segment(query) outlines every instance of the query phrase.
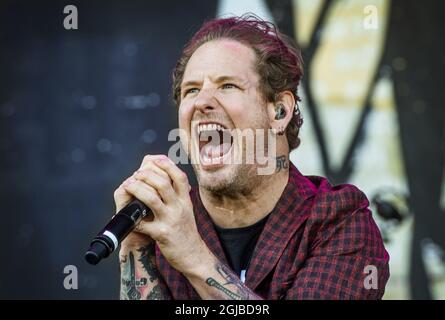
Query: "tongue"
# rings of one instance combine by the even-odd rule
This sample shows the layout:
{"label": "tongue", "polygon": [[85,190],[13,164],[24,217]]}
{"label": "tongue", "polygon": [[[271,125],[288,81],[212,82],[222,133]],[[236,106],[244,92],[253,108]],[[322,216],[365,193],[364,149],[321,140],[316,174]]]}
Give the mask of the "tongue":
{"label": "tongue", "polygon": [[202,147],[202,153],[206,155],[207,157],[211,158],[215,158],[223,156],[224,154],[228,152],[231,146],[231,143],[225,143],[218,145],[213,145],[209,143]]}

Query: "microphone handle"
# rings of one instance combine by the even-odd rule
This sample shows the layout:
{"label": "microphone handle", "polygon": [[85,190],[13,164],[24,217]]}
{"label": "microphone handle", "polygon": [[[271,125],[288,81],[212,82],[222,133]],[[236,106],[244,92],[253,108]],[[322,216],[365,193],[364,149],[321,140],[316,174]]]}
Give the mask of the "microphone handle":
{"label": "microphone handle", "polygon": [[85,258],[87,262],[94,265],[101,261],[104,258],[108,257],[111,253],[117,249],[121,242],[134,228],[138,224],[142,218],[146,217],[150,213],[152,213],[150,209],[137,199],[134,199],[116,214],[91,242],[90,248],[85,254]]}

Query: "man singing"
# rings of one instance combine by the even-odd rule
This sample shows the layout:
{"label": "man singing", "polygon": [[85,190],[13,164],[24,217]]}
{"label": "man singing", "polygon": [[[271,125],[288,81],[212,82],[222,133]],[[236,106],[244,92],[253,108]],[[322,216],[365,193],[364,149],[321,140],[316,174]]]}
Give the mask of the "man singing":
{"label": "man singing", "polygon": [[[388,256],[377,227],[368,208],[369,203],[365,195],[353,185],[331,186],[325,178],[302,175],[289,160],[289,153],[299,145],[299,132],[302,122],[297,103],[299,99],[297,88],[303,74],[301,54],[289,38],[282,34],[270,23],[249,15],[207,21],[185,47],[173,73],[173,96],[178,107],[179,127],[182,132],[181,141],[191,160],[199,186],[191,189],[186,175],[165,155],[147,155],[138,170],[120,185],[114,196],[118,211],[134,198],[141,200],[153,211],[153,217],[142,221],[122,243],[120,250],[121,282],[121,299],[381,299],[389,276]],[[259,171],[272,163],[273,171],[265,174]],[[246,135],[237,133],[248,131],[255,133],[249,143]],[[260,161],[261,150],[266,154],[267,163]]]}

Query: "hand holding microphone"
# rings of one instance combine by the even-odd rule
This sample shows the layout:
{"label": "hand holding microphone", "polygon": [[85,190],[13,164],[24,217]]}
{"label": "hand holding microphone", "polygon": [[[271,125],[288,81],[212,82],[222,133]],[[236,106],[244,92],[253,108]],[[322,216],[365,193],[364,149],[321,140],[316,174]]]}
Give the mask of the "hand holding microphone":
{"label": "hand holding microphone", "polygon": [[[217,259],[205,243],[197,228],[187,175],[178,168],[170,159],[163,155],[146,156],[140,168],[116,190],[115,197],[118,210],[122,205],[126,206],[115,217],[124,215],[128,216],[119,220],[129,222],[127,226],[133,227],[135,231],[129,233],[128,237],[121,237],[122,243],[120,250],[121,266],[128,271],[129,264],[134,264],[130,269],[134,273],[136,269],[147,277],[148,269],[156,268],[156,254],[154,243],[149,243],[156,240],[156,247],[173,268],[185,275],[191,276],[199,274],[205,269],[215,264]],[[131,215],[143,216],[143,204],[153,213],[151,222],[146,215],[137,223],[132,224],[129,220],[136,221],[138,219],[131,219]],[[104,241],[103,232],[94,239]],[[140,202],[129,202],[137,198]]]}
{"label": "hand holding microphone", "polygon": [[[154,213],[152,221],[148,221],[147,216],[133,225],[134,231],[129,234],[130,238],[124,236],[116,242],[122,241],[121,251],[125,261],[125,252],[138,252],[141,248],[140,237],[136,240],[136,234],[144,235],[148,244],[153,238],[162,254],[174,268],[183,273],[193,272],[204,263],[208,263],[213,257],[197,229],[190,193],[191,188],[186,174],[179,169],[169,158],[163,155],[146,156],[140,168],[116,190],[115,197],[121,193],[122,197],[119,203],[124,203],[137,199]],[[143,216],[143,209],[139,209],[137,202],[125,215]],[[132,227],[130,221],[136,219],[118,218],[122,221],[128,221],[128,226]],[[94,239],[104,241],[103,232]],[[90,261],[95,262],[94,258]]]}
{"label": "hand holding microphone", "polygon": [[[152,210],[126,190],[126,186],[136,181],[134,175],[126,179],[114,192],[114,198],[117,212],[103,229],[93,239],[88,250],[85,254],[85,258],[88,263],[95,265],[108,256],[113,252],[121,245],[126,248],[139,248],[148,245],[152,240],[148,235],[138,232],[139,223],[152,221],[154,217]],[[153,165],[153,161],[164,156],[146,156],[142,164],[140,169],[151,169],[153,173],[161,175],[168,179],[168,175],[160,169]],[[155,192],[157,190],[150,190]]]}

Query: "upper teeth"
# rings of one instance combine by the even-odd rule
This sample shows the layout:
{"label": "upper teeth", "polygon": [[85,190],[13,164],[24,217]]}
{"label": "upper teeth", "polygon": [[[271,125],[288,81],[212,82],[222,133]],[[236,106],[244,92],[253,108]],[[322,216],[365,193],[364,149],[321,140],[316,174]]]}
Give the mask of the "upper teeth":
{"label": "upper teeth", "polygon": [[225,128],[218,124],[201,124],[203,125],[198,125],[198,134],[204,131],[217,130],[221,131],[225,129]]}

